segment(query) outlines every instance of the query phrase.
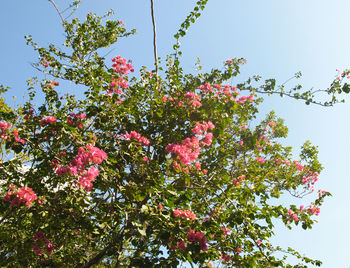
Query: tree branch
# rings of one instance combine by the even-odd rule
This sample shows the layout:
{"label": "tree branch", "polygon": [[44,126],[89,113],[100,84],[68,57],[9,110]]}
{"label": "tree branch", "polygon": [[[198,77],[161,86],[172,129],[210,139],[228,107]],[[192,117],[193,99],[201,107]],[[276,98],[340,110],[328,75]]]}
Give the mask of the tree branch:
{"label": "tree branch", "polygon": [[56,10],[58,14],[59,15],[62,22],[63,25],[65,23],[65,19],[64,21],[63,17],[56,4],[53,0],[48,0],[54,7]]}
{"label": "tree branch", "polygon": [[151,12],[153,27],[153,42],[154,54],[156,73],[156,83],[158,80],[158,59],[157,54],[156,37],[156,26],[154,12],[154,7],[153,0],[151,0]]}
{"label": "tree branch", "polygon": [[115,244],[115,242],[112,242],[107,246],[99,253],[93,258],[84,265],[83,268],[87,268],[92,266],[100,262],[101,258],[102,259],[109,249],[111,249]]}

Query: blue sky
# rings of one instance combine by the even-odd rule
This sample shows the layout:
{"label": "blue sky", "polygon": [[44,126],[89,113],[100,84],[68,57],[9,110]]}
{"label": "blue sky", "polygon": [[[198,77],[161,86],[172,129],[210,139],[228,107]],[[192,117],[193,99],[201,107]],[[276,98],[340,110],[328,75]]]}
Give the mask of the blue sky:
{"label": "blue sky", "polygon": [[[198,56],[204,68],[220,67],[223,61],[229,58],[244,57],[249,61],[242,71],[242,78],[257,74],[267,78],[276,78],[279,82],[283,82],[299,70],[303,73],[302,80],[295,81],[307,87],[326,88],[334,78],[336,69],[350,68],[350,38],[349,34],[350,17],[348,13],[350,9],[350,1],[342,0],[295,0],[291,1],[264,0],[210,0],[199,21],[190,28],[186,38],[181,39],[185,71],[192,72]],[[275,241],[286,247],[291,246],[308,256],[323,260],[323,267],[350,267],[350,249],[349,212],[350,198],[348,194],[350,187],[349,141],[350,125],[348,117],[350,113],[350,98],[345,95],[346,103],[327,108],[313,105],[309,106],[291,99],[267,96],[262,108],[265,113],[272,109],[284,119],[290,131],[286,143],[297,148],[306,140],[310,140],[314,144],[319,146],[320,159],[325,168],[320,177],[319,188],[329,191],[334,195],[325,202],[318,219],[319,223],[310,231],[304,231],[300,228],[290,231],[282,227],[277,227]],[[0,1],[0,54],[1,62],[0,82],[13,88],[6,96],[10,100],[13,95],[17,97],[19,104],[26,92],[25,80],[38,74],[29,64],[36,61],[37,55],[25,44],[24,35],[32,34],[34,39],[41,44],[58,43],[62,42],[62,29],[54,9],[46,0],[19,0],[15,1]],[[124,21],[128,27],[137,29],[138,34],[127,39],[120,40],[119,44],[113,46],[113,55],[119,55],[132,60],[136,68],[145,65],[151,68],[153,63],[152,30],[149,0],[132,0],[128,1],[108,0],[85,0],[77,14],[82,15],[90,11],[102,14],[112,7],[116,12],[115,17]],[[164,59],[165,55],[172,52],[173,35],[196,1],[192,0],[154,0],[158,33],[158,54]],[[63,7],[68,0],[57,0]],[[304,201],[296,200],[298,204]]]}

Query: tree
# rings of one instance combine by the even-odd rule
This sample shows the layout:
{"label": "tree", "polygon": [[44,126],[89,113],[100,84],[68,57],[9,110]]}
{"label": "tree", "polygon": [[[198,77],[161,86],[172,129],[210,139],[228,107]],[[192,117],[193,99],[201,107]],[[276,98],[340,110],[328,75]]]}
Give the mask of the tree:
{"label": "tree", "polygon": [[[40,61],[33,66],[45,75],[41,80],[35,78],[28,80],[28,102],[15,109],[1,105],[0,136],[2,160],[0,174],[2,180],[0,210],[1,238],[0,265],[29,267],[46,266],[84,266],[175,267],[183,261],[202,266],[221,263],[230,267],[253,267],[288,266],[284,258],[279,256],[276,251],[294,255],[304,263],[321,263],[302,256],[292,249],[284,250],[270,243],[275,221],[280,220],[289,228],[299,224],[305,229],[311,228],[324,198],[330,194],[322,190],[311,206],[298,208],[294,205],[276,204],[280,195],[289,193],[300,197],[314,190],[314,185],[322,168],[317,158],[317,148],[307,141],[301,149],[300,159],[293,159],[291,148],[282,146],[278,139],[288,135],[283,121],[272,112],[260,123],[255,118],[264,93],[285,95],[311,103],[329,106],[337,102],[337,94],[349,91],[349,85],[343,81],[350,73],[346,70],[324,92],[330,95],[330,100],[322,103],[316,100],[312,90],[302,92],[300,86],[287,90],[284,85],[278,86],[273,78],[261,82],[261,77],[253,77],[244,83],[233,85],[226,82],[238,75],[245,59],[228,59],[221,69],[213,69],[208,73],[202,73],[198,62],[198,72],[186,74],[181,67],[181,53],[178,41],[174,46],[174,52],[162,64],[155,53],[155,70],[142,68],[137,76],[131,76],[134,70],[131,62],[118,55],[110,62],[98,52],[131,34],[120,20],[107,20],[112,13],[102,17],[89,13],[83,23],[76,18],[69,21],[62,19],[66,41],[63,48],[52,45],[47,48],[40,47],[28,35],[27,42],[39,53]],[[200,0],[175,35],[177,41],[184,36],[206,5],[207,0]],[[85,87],[84,99],[70,94],[60,96],[56,89],[65,79]],[[41,93],[46,100],[35,109],[35,97]],[[78,6],[75,0],[70,8]]]}

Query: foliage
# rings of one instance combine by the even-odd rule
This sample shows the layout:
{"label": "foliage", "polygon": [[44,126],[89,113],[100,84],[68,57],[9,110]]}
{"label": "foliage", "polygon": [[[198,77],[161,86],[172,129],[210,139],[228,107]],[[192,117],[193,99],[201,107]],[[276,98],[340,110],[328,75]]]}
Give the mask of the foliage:
{"label": "foliage", "polygon": [[[66,39],[63,49],[50,44],[49,48],[39,47],[29,35],[26,41],[39,53],[39,62],[32,65],[46,75],[42,80],[34,79],[28,81],[28,102],[13,110],[5,105],[1,105],[0,129],[1,158],[0,177],[2,182],[0,208],[0,265],[11,267],[58,267],[89,266],[175,267],[183,261],[203,266],[220,263],[229,267],[289,267],[285,256],[280,258],[278,252],[284,252],[296,256],[303,263],[321,264],[302,255],[290,248],[285,250],[270,243],[275,223],[281,220],[289,229],[298,224],[305,229],[311,229],[327,191],[320,191],[315,202],[306,207],[277,204],[280,196],[288,193],[300,197],[313,191],[322,167],[317,158],[318,149],[307,141],[301,149],[300,159],[294,161],[290,147],[282,146],[280,139],[287,137],[287,129],[282,120],[271,111],[262,122],[257,122],[258,105],[263,101],[257,94],[262,93],[287,95],[311,103],[331,105],[337,102],[336,94],[343,92],[348,93],[349,85],[343,81],[350,72],[344,71],[325,92],[331,95],[331,99],[323,103],[316,101],[311,91],[300,92],[300,86],[288,91],[271,79],[254,86],[261,78],[254,77],[239,85],[228,85],[226,81],[238,75],[245,59],[231,59],[224,62],[222,70],[214,69],[209,73],[184,74],[180,63],[179,42],[174,47],[176,52],[168,57],[159,75],[143,67],[137,76],[129,75],[134,71],[131,62],[116,56],[111,63],[99,54],[100,49],[114,44],[120,38],[135,33],[127,31],[123,22],[108,19],[112,12],[103,17],[89,13],[83,23],[76,18],[63,22]],[[56,88],[63,79],[85,86],[84,98],[77,98],[72,93],[60,96]],[[175,37],[178,41],[199,16],[207,1],[199,1],[193,11],[185,20]],[[40,92],[46,100],[36,109],[34,98]]]}

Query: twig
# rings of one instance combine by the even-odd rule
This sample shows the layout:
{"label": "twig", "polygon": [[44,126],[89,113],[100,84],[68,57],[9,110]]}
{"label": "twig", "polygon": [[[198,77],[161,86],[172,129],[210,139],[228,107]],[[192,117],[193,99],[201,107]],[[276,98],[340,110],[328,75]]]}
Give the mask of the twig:
{"label": "twig", "polygon": [[151,0],[151,11],[153,27],[153,42],[154,54],[156,73],[156,83],[158,80],[158,61],[157,54],[156,37],[156,26],[154,12],[154,7],[153,0]]}
{"label": "twig", "polygon": [[56,10],[58,14],[59,15],[62,22],[63,25],[65,23],[65,19],[64,21],[63,17],[56,4],[53,0],[48,0],[54,7]]}

